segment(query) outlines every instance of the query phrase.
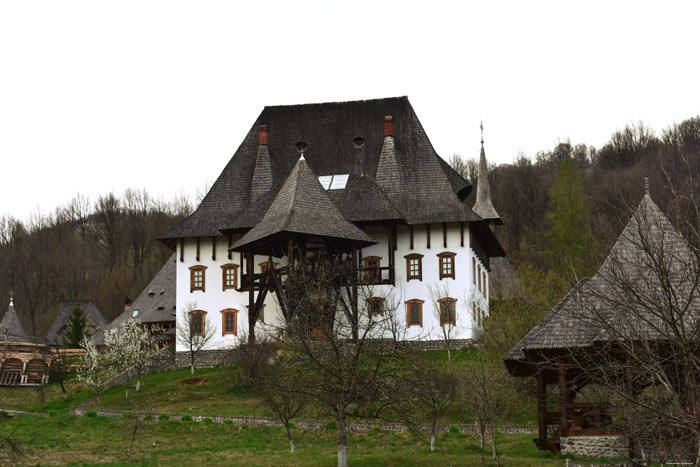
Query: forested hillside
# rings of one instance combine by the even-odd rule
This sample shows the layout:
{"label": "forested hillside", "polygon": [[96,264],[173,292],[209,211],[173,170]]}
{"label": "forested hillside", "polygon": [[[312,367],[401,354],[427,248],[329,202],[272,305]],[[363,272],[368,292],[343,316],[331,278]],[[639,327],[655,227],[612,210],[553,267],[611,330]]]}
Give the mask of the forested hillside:
{"label": "forested hillside", "polygon": [[79,194],[68,204],[57,208],[52,214],[34,214],[26,223],[7,216],[0,217],[0,302],[4,312],[12,291],[15,305],[27,333],[39,336],[43,335],[64,300],[78,299],[94,301],[109,322],[123,311],[126,298],[135,299],[173,252],[156,240],[156,236],[164,232],[192,211],[191,203],[183,197],[167,202],[154,198],[145,190],[127,189],[121,198],[111,193],[99,197],[94,203]]}
{"label": "forested hillside", "polygon": [[[531,157],[520,153],[511,164],[492,167],[490,178],[493,203],[503,220],[498,235],[514,267],[535,277],[534,283],[544,284],[542,275],[553,274],[569,282],[595,269],[617,237],[644,193],[644,177],[649,176],[651,194],[657,203],[690,241],[698,245],[698,194],[700,190],[700,117],[694,117],[657,132],[641,123],[616,131],[602,148],[596,149],[583,143],[562,142]],[[143,190],[126,189],[122,197],[106,194],[93,201],[79,195],[50,214],[35,215],[26,223],[7,216],[0,218],[0,304],[8,304],[11,290],[26,332],[42,336],[63,300],[72,299],[94,300],[107,319],[111,320],[121,312],[126,297],[136,298],[172,252],[154,239],[191,212],[193,207],[185,197],[165,203]],[[478,161],[463,159],[455,155],[449,162],[476,186]],[[552,287],[545,302],[557,299],[567,288],[563,285]],[[470,206],[475,202],[475,189],[466,201]]]}

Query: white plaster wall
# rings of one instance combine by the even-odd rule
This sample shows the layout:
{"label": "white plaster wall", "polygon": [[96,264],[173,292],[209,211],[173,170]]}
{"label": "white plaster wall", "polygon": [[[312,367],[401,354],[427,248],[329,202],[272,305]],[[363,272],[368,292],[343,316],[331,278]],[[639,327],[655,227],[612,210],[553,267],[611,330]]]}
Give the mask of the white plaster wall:
{"label": "white plaster wall", "polygon": [[[390,297],[396,305],[397,322],[406,324],[406,301],[412,299],[423,300],[423,326],[412,326],[404,329],[406,339],[443,339],[438,315],[431,299],[430,288],[441,291],[446,288],[447,296],[456,299],[456,323],[450,337],[457,339],[473,338],[478,327],[473,318],[472,306],[475,302],[488,314],[488,301],[479,291],[472,274],[472,257],[485,269],[470,247],[469,238],[469,224],[465,222],[463,246],[460,241],[460,223],[448,223],[447,246],[443,246],[443,224],[430,225],[431,248],[427,248],[427,230],[425,225],[414,225],[413,249],[410,248],[409,226],[401,225],[397,226],[397,249],[395,253],[395,288],[387,285],[366,287],[360,298],[369,296]],[[177,303],[178,323],[182,322],[182,314],[190,302],[196,305],[196,309],[206,311],[209,321],[217,330],[207,349],[220,349],[236,345],[241,337],[248,335],[248,292],[238,292],[232,289],[222,290],[222,265],[230,263],[238,264],[238,285],[244,272],[240,264],[240,254],[234,252],[230,261],[227,254],[228,239],[221,235],[216,242],[216,260],[212,260],[212,237],[200,238],[200,259],[196,261],[196,242],[194,238],[185,239],[184,252],[184,261],[180,261],[180,242],[177,243]],[[369,226],[363,230],[380,243],[363,249],[362,257],[381,256],[381,266],[389,266],[388,236],[386,229],[380,226]],[[256,324],[256,335],[261,336],[266,333],[275,333],[277,328],[283,324],[283,317],[273,294],[268,294],[265,301],[264,322]],[[413,253],[422,253],[422,280],[406,281],[406,261],[404,256]],[[438,254],[447,251],[455,253],[455,278],[439,279],[439,263]],[[221,310],[231,308],[238,309],[237,336],[222,334],[222,321]],[[205,265],[205,291],[190,291],[190,266]],[[258,264],[267,261],[267,257],[255,256],[255,272],[261,272]],[[274,259],[281,265],[286,265],[286,258]],[[187,350],[178,343],[177,351]],[[384,278],[388,279],[388,272],[384,272]],[[233,243],[239,238],[234,236]]]}
{"label": "white plaster wall", "polygon": [[[397,228],[397,249],[395,253],[395,287],[385,286],[371,286],[371,295],[391,298],[395,304],[397,316],[405,326],[407,322],[406,300],[423,299],[422,327],[414,325],[406,328],[405,335],[408,340],[425,339],[438,340],[444,338],[439,318],[439,311],[431,298],[431,288],[435,298],[449,297],[456,299],[456,324],[450,331],[450,337],[456,339],[465,339],[475,337],[476,323],[473,318],[472,307],[475,302],[487,313],[487,300],[478,290],[478,285],[474,285],[472,271],[472,257],[477,260],[477,275],[479,265],[486,270],[469,246],[469,225],[465,223],[462,243],[459,223],[447,223],[447,241],[445,246],[443,234],[443,223],[430,224],[430,248],[428,248],[428,228],[424,225],[414,225],[413,230],[413,250],[410,245],[410,226],[400,224]],[[361,256],[381,256],[381,266],[389,266],[389,259],[386,228],[373,226],[365,229],[366,233],[381,243],[364,249]],[[422,280],[407,280],[405,256],[414,253],[422,254]],[[451,252],[456,254],[454,258],[455,278],[439,278],[439,259],[437,255],[444,252]]]}
{"label": "white plaster wall", "polygon": [[[220,349],[236,345],[242,336],[248,336],[248,319],[247,306],[249,302],[248,292],[239,292],[233,289],[223,290],[221,266],[231,263],[238,264],[238,286],[245,271],[241,269],[239,252],[232,252],[232,259],[228,260],[228,238],[219,235],[216,244],[216,260],[212,260],[212,237],[200,238],[200,259],[196,261],[196,241],[193,237],[185,239],[183,262],[180,261],[180,242],[177,243],[177,271],[176,306],[178,318],[178,326],[182,321],[184,311],[190,303],[196,304],[196,309],[206,311],[209,322],[216,330],[213,338],[206,349]],[[256,326],[256,335],[260,336],[283,323],[280,310],[275,301],[273,294],[268,294],[264,303],[264,323],[258,322]],[[237,317],[237,335],[223,335],[221,309],[233,308],[239,310]],[[208,267],[205,271],[205,291],[190,291],[190,266],[201,265]],[[259,263],[267,262],[267,257],[255,256],[254,261],[256,273],[260,272]],[[286,259],[273,259],[281,265],[286,264]],[[187,350],[177,342],[176,351]],[[233,244],[240,237],[234,236],[232,240]]]}

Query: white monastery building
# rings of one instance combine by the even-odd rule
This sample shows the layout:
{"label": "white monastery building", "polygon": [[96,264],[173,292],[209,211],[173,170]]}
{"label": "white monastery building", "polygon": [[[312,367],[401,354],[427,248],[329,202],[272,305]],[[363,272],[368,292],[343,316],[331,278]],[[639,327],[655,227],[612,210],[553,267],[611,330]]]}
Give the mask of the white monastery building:
{"label": "white monastery building", "polygon": [[477,200],[473,209],[463,203],[473,187],[436,153],[406,97],[365,101],[265,107],[241,144],[195,212],[159,238],[176,252],[176,310],[180,324],[184,313],[192,313],[193,328],[199,332],[207,324],[216,328],[209,349],[226,348],[240,343],[240,335],[252,339],[295,319],[298,311],[293,305],[284,281],[288,263],[315,262],[320,255],[336,255],[355,272],[355,282],[349,281],[347,301],[356,309],[366,307],[381,313],[389,298],[405,329],[405,339],[442,339],[444,326],[450,326],[452,339],[470,339],[478,333],[488,308],[490,258],[506,256],[494,233],[500,219],[491,202],[482,137]]}

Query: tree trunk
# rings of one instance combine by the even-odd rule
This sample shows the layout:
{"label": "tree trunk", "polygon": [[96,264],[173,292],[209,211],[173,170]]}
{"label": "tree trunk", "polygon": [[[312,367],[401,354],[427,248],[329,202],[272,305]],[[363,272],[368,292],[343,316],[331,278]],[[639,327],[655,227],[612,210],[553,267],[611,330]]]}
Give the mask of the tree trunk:
{"label": "tree trunk", "polygon": [[435,451],[435,447],[436,429],[436,424],[437,420],[433,419],[432,423],[431,432],[430,451],[433,452]]}
{"label": "tree trunk", "polygon": [[192,359],[191,366],[191,375],[194,375],[194,371],[195,367],[194,363],[194,359]]}
{"label": "tree trunk", "polygon": [[347,467],[347,439],[345,413],[345,408],[342,403],[338,410],[337,418],[338,430],[338,467]]}
{"label": "tree trunk", "polygon": [[136,388],[135,388],[137,392],[140,390],[141,382],[141,375],[139,375],[137,379]]}
{"label": "tree trunk", "polygon": [[498,456],[496,430],[494,425],[491,425],[491,429],[492,447],[492,452],[493,458],[500,467],[500,460]]}
{"label": "tree trunk", "polygon": [[64,400],[68,400],[68,394],[63,381],[60,381],[60,386],[63,393],[64,399]]}
{"label": "tree trunk", "polygon": [[479,423],[480,437],[481,459],[482,466],[485,465],[485,426],[483,423]]}
{"label": "tree trunk", "polygon": [[289,422],[286,422],[285,425],[289,442],[290,446],[290,452],[291,454],[295,454],[295,449],[293,441],[289,424]]}
{"label": "tree trunk", "polygon": [[125,390],[126,394],[125,398],[128,399],[129,393],[129,388],[130,384],[128,381],[125,385]]}

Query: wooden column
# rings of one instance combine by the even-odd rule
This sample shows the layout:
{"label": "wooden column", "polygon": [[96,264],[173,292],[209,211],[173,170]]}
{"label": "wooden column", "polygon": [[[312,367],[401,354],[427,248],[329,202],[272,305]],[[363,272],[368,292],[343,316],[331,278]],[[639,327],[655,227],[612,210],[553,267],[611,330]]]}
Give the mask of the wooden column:
{"label": "wooden column", "polygon": [[352,262],[351,277],[350,277],[352,289],[351,306],[353,319],[352,328],[352,336],[353,342],[357,342],[359,337],[359,317],[358,294],[358,289],[357,285],[358,277],[357,278],[358,272],[357,268],[358,260],[358,248],[353,246],[352,253]]}
{"label": "wooden column", "polygon": [[447,223],[445,222],[442,223],[443,229],[443,248],[447,248]]}
{"label": "wooden column", "polygon": [[410,248],[412,251],[414,247],[414,228],[412,224],[411,226],[410,224],[409,229]]}
{"label": "wooden column", "polygon": [[[232,235],[229,233],[227,237],[228,243],[227,251],[228,255],[227,255],[229,260],[233,259],[232,258],[232,251],[230,251],[230,249],[232,245]],[[242,269],[241,270],[242,272]]]}
{"label": "wooden column", "polygon": [[212,261],[216,261],[216,236],[212,236]]}
{"label": "wooden column", "polygon": [[386,227],[388,236],[388,248],[389,270],[389,280],[392,285],[395,283],[395,276],[394,253],[394,240],[391,226],[387,225]]}
{"label": "wooden column", "polygon": [[560,408],[561,416],[561,430],[565,432],[569,429],[569,423],[567,415],[567,407],[569,400],[569,391],[567,386],[566,377],[567,368],[560,362],[558,371],[559,375]]}
{"label": "wooden column", "polygon": [[464,247],[464,221],[460,222],[460,246],[463,247]]}
{"label": "wooden column", "polygon": [[196,261],[199,262],[200,260],[200,237],[196,237]]}
{"label": "wooden column", "polygon": [[431,239],[430,224],[426,224],[427,245],[427,248],[430,249],[431,245]]}
{"label": "wooden column", "polygon": [[180,238],[180,262],[184,262],[184,256],[185,240],[184,238]]}
{"label": "wooden column", "polygon": [[538,437],[540,442],[543,444],[547,437],[547,433],[546,414],[547,410],[546,391],[546,382],[545,384],[543,369],[537,372],[537,388],[538,422]]}

